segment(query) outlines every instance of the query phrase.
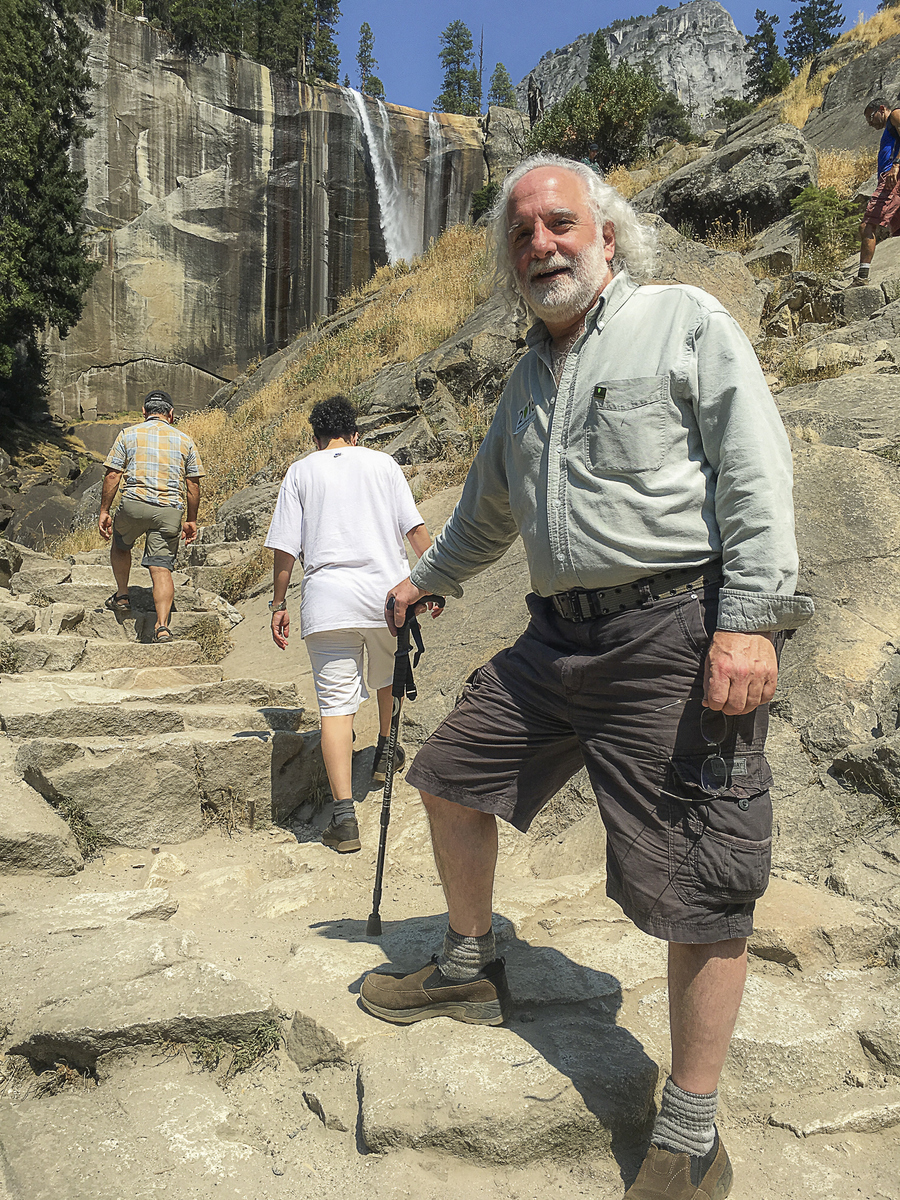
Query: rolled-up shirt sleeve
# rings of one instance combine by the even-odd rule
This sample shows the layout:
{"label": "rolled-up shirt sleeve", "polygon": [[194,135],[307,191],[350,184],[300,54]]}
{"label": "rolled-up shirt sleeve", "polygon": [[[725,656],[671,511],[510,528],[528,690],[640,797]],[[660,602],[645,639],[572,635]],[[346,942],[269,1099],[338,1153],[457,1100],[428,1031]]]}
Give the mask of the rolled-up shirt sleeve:
{"label": "rolled-up shirt sleeve", "polygon": [[720,594],[718,628],[740,632],[758,632],[794,628],[804,623],[814,613],[811,598],[795,595],[798,567],[794,522],[792,458],[788,438],[752,347],[733,319],[724,312],[712,312],[695,330],[694,378],[689,380],[705,455],[715,474],[715,514],[722,545],[724,584]]}

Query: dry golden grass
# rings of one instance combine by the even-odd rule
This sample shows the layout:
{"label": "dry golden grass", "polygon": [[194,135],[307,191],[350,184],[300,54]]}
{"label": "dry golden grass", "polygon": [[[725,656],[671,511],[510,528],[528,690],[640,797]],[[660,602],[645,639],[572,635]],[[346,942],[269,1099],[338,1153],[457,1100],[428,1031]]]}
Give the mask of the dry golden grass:
{"label": "dry golden grass", "polygon": [[648,184],[637,181],[629,170],[622,166],[618,166],[605,173],[605,181],[618,190],[623,197],[629,199]]}
{"label": "dry golden grass", "polygon": [[840,44],[853,41],[862,42],[866,50],[874,47],[900,32],[900,9],[893,7],[881,12],[877,12],[865,21],[861,12],[856,26],[842,34],[837,40]]}
{"label": "dry golden grass", "polygon": [[728,223],[724,222],[721,218],[717,218],[703,238],[704,243],[717,251],[744,254],[748,252],[751,247],[756,234],[751,227],[749,219],[743,213],[738,213],[736,221]]}
{"label": "dry golden grass", "polygon": [[875,170],[877,155],[875,150],[863,150],[856,152],[840,150],[836,151],[820,151],[818,155],[819,185],[821,189],[833,187],[841,198],[851,199],[859,187]]}

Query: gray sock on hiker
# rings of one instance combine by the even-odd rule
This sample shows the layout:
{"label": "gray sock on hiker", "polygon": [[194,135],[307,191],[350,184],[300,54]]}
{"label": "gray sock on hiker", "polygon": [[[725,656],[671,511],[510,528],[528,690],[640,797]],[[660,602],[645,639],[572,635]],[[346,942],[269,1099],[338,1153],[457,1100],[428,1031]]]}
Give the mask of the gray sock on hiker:
{"label": "gray sock on hiker", "polygon": [[717,1090],[707,1094],[698,1094],[687,1092],[675,1085],[670,1076],[666,1081],[661,1104],[650,1139],[652,1144],[669,1151],[701,1157],[710,1151],[715,1141],[715,1119],[718,1095]]}
{"label": "gray sock on hiker", "polygon": [[463,981],[473,979],[483,967],[496,959],[496,948],[493,928],[484,935],[475,937],[461,936],[448,926],[441,952],[437,958],[437,965],[445,976]]}
{"label": "gray sock on hiker", "polygon": [[352,798],[340,800],[335,799],[333,803],[333,819],[335,824],[339,824],[348,819],[355,819],[355,809],[354,800]]}
{"label": "gray sock on hiker", "polygon": [[857,278],[864,279],[868,279],[870,272],[870,264],[860,264],[858,268]]}

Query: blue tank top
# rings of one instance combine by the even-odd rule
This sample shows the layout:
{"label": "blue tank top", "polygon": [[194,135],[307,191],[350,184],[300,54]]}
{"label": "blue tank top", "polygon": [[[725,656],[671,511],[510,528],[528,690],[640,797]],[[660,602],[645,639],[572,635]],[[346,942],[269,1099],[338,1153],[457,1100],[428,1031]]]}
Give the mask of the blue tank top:
{"label": "blue tank top", "polygon": [[879,176],[883,174],[889,170],[898,156],[898,149],[900,149],[900,136],[889,119],[883,132],[879,150],[877,168]]}

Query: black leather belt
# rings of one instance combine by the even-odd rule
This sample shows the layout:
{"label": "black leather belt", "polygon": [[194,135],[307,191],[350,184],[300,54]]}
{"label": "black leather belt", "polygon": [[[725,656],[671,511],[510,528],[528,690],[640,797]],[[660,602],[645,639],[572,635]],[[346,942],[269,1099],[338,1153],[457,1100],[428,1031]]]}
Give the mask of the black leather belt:
{"label": "black leather belt", "polygon": [[588,590],[578,589],[553,595],[549,598],[558,614],[566,620],[578,623],[619,612],[637,608],[651,600],[658,600],[686,593],[709,582],[720,582],[722,578],[721,561],[716,561],[702,568],[690,568],[668,571],[636,580],[631,583],[602,590]]}

